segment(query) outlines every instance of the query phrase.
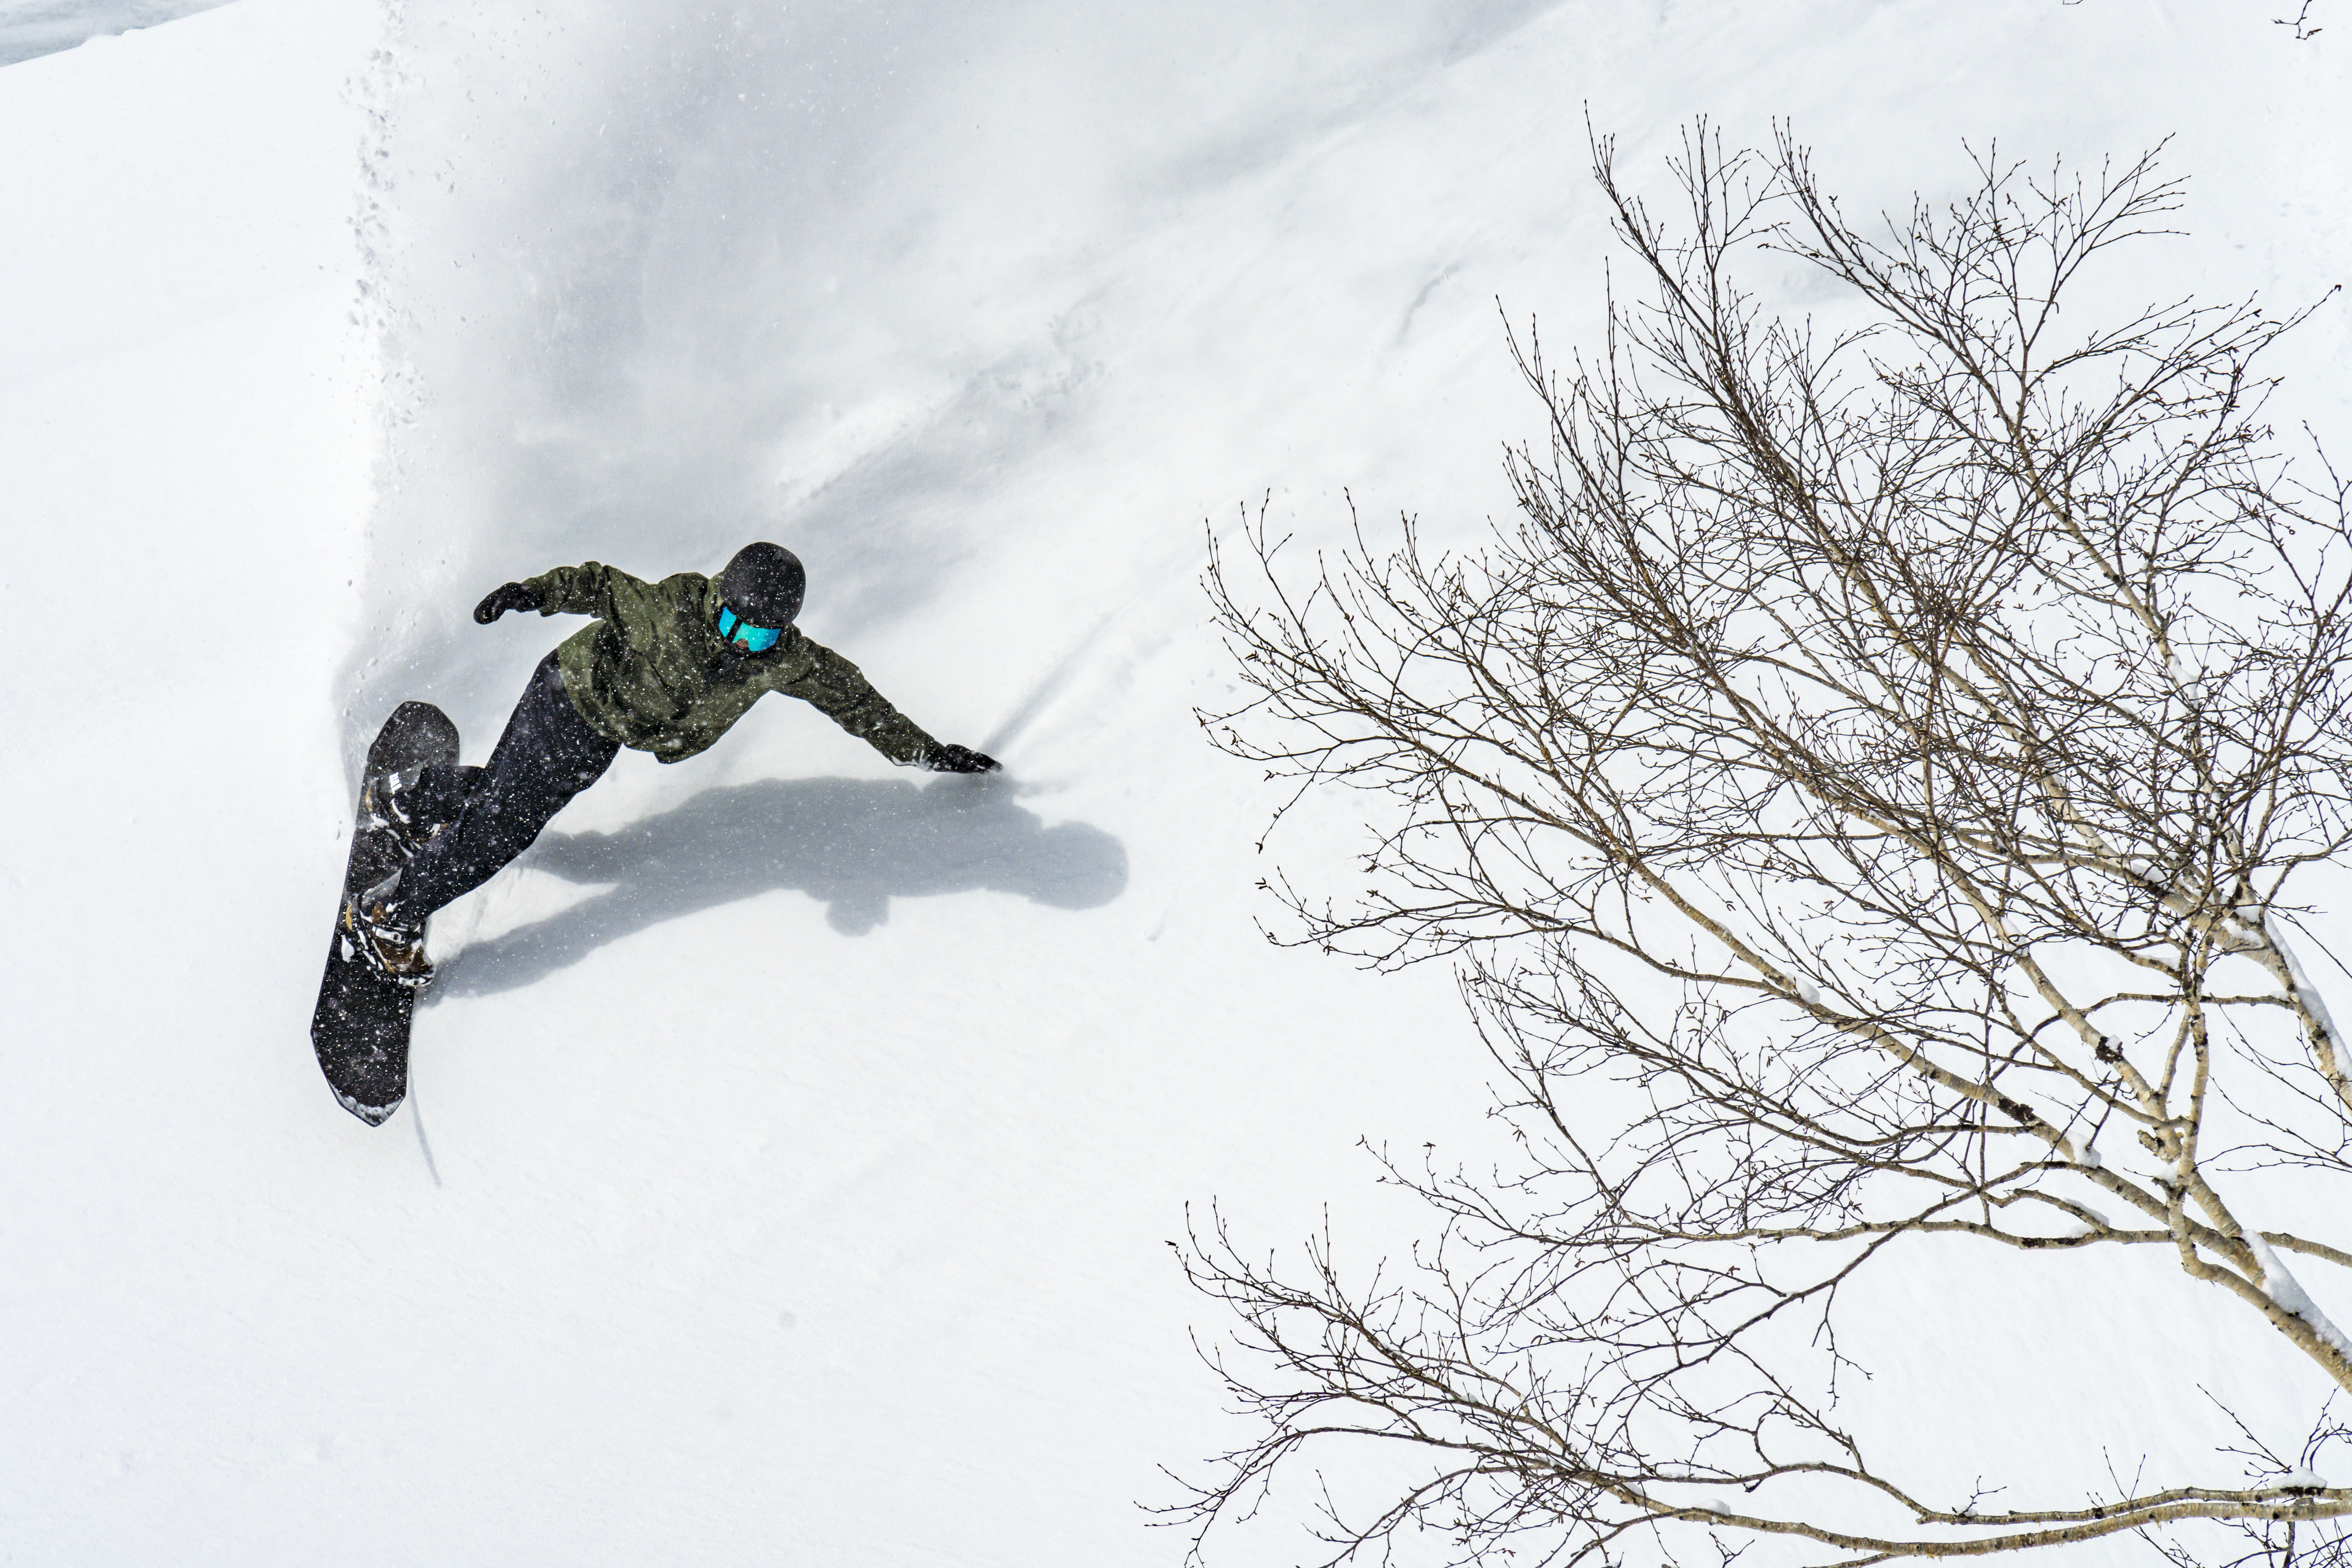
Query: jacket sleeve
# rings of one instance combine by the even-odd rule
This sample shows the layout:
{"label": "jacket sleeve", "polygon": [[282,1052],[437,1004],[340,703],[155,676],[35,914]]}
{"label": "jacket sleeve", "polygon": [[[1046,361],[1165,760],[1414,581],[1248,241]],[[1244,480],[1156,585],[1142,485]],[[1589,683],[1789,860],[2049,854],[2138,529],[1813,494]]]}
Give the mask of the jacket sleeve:
{"label": "jacket sleeve", "polygon": [[845,731],[867,742],[890,761],[903,765],[916,763],[936,743],[932,737],[895,709],[848,659],[811,641],[806,645],[814,660],[807,672],[776,689],[807,701],[835,721]]}
{"label": "jacket sleeve", "polygon": [[560,567],[527,581],[527,585],[538,590],[541,599],[541,613],[544,616],[562,614],[588,616],[610,621],[616,617],[614,596],[615,586],[625,584],[645,587],[641,582],[618,569],[592,561],[578,566]]}

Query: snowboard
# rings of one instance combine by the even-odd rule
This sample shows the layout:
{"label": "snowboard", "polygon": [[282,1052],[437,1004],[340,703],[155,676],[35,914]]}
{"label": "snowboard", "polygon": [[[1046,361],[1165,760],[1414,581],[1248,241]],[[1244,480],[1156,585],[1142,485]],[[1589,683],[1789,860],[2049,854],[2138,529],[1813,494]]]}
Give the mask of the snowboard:
{"label": "snowboard", "polygon": [[[328,1083],[343,1108],[372,1127],[392,1116],[406,1096],[410,1034],[416,991],[372,969],[344,926],[341,900],[310,1031],[316,1057]],[[432,764],[455,764],[460,741],[454,723],[432,703],[404,701],[385,722],[367,753],[344,882],[344,898],[380,880],[402,862],[401,848],[394,831],[370,810],[373,795],[386,777]]]}

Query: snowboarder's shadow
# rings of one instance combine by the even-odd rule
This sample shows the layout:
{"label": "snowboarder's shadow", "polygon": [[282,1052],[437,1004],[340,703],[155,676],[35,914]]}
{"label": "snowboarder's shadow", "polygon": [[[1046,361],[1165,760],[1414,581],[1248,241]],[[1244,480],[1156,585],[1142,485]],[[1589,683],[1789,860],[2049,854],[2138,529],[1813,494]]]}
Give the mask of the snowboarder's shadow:
{"label": "snowboarder's shadow", "polygon": [[862,935],[887,921],[890,900],[979,889],[1016,894],[1052,907],[1077,910],[1107,903],[1124,889],[1128,862],[1120,841],[1097,827],[1069,822],[1047,828],[999,782],[945,778],[920,786],[908,781],[768,780],[702,792],[668,812],[609,834],[546,835],[520,863],[575,882],[617,884],[555,915],[463,949],[441,965],[430,998],[490,994],[529,985],[583,959],[598,946],[675,918],[779,889],[799,889],[826,903],[829,924],[845,934]]}

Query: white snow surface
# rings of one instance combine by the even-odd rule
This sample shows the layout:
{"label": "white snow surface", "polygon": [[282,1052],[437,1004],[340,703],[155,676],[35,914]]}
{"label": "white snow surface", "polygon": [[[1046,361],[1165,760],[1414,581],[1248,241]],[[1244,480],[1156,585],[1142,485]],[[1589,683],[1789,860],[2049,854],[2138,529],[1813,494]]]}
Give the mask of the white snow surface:
{"label": "white snow surface", "polygon": [[[1213,1198],[1262,1247],[1331,1226],[1364,1262],[1419,1224],[1371,1184],[1358,1137],[1484,1153],[1482,1060],[1442,974],[1379,979],[1262,940],[1260,874],[1335,875],[1354,838],[1328,809],[1260,855],[1265,786],[1202,743],[1190,712],[1233,691],[1202,620],[1202,529],[1262,494],[1309,545],[1336,536],[1347,485],[1372,519],[1414,510],[1442,542],[1507,510],[1497,448],[1539,431],[1503,353],[1496,300],[1560,349],[1591,336],[1606,245],[1584,166],[1587,110],[1645,181],[1695,113],[1748,141],[1788,115],[1853,206],[1963,183],[1962,141],[2088,162],[2172,136],[2191,229],[2124,290],[2308,301],[2342,278],[2352,159],[2342,27],[2299,46],[2256,4],[2025,0],[1082,4],[544,6],[507,0],[247,0],[0,70],[0,1562],[85,1564],[1176,1564],[1185,1543],[1137,1510],[1238,1436],[1187,1337],[1222,1331],[1164,1245]],[[353,758],[397,699],[441,702],[480,761],[532,662],[574,623],[466,617],[489,586],[566,561],[705,572],[762,535],[809,561],[808,626],[933,732],[1001,753],[1002,779],[908,775],[781,700],[681,767],[628,753],[527,859],[436,923],[445,981],[418,1018],[412,1108],[370,1131],[334,1106],[303,1036],[342,862]],[[2326,1387],[2283,1341],[2150,1248],[2018,1258],[1943,1247],[1863,1283],[1842,1350],[1873,1370],[1843,1413],[1907,1452],[1932,1493],[2008,1474],[2069,1503],[2144,1453],[2155,1476],[2224,1476],[2200,1382],[2276,1441],[2297,1441]],[[2332,308],[2281,359],[2295,410],[2344,430],[2352,339]],[[1289,1563],[1309,1550],[1279,1508],[1216,1561]],[[2273,1224],[2311,1224],[2288,1181],[2263,1194]]]}
{"label": "white snow surface", "polygon": [[228,0],[0,0],[0,66],[77,47],[93,38],[108,38],[130,30],[152,26],[226,4]]}

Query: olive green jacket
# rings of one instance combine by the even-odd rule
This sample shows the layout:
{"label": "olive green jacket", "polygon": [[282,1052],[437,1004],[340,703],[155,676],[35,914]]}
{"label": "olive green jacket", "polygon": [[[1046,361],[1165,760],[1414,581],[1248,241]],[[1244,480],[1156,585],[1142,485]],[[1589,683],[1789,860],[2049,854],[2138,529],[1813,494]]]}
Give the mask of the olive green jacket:
{"label": "olive green jacket", "polygon": [[674,763],[713,745],[765,692],[777,691],[806,700],[896,763],[916,763],[935,742],[878,694],[852,663],[791,627],[767,653],[747,656],[720,639],[716,624],[721,598],[715,580],[685,572],[651,584],[611,566],[591,562],[527,580],[541,595],[541,615],[588,615],[598,622],[565,640],[557,654],[565,690],[590,726],[610,740]]}

